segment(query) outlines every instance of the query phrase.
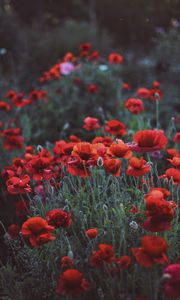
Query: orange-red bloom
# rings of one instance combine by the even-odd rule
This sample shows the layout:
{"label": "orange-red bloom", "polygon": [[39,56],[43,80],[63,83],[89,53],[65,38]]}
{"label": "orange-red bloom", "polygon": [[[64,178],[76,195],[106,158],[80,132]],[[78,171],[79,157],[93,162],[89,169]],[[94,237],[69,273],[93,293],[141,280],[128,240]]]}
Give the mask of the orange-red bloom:
{"label": "orange-red bloom", "polygon": [[108,58],[110,64],[121,64],[123,61],[123,59],[122,55],[121,55],[117,53],[111,53]]}
{"label": "orange-red bloom", "polygon": [[50,241],[55,240],[55,236],[54,236],[51,234],[55,227],[48,225],[47,221],[40,217],[32,217],[23,223],[21,230],[22,235],[26,238],[28,239],[32,246],[32,247],[36,247],[42,244],[46,243]]}
{"label": "orange-red bloom", "polygon": [[167,139],[163,131],[161,130],[142,130],[137,132],[136,132],[134,136],[133,135],[133,140],[135,144],[131,146],[132,150],[136,152],[152,152],[156,150],[159,150],[164,149],[167,143]]}
{"label": "orange-red bloom", "polygon": [[117,143],[113,143],[109,148],[107,151],[107,155],[109,155],[111,157],[116,157],[121,158],[130,159],[131,155],[132,157],[132,152],[129,148],[128,145],[123,142],[124,141],[118,140]]}
{"label": "orange-red bloom", "polygon": [[74,266],[74,262],[73,259],[68,256],[63,256],[61,259],[61,264],[62,268],[72,268]]}
{"label": "orange-red bloom", "polygon": [[9,111],[10,110],[10,106],[7,102],[3,101],[0,101],[0,110]]}
{"label": "orange-red bloom", "polygon": [[124,104],[127,109],[132,113],[134,114],[138,114],[142,112],[143,110],[144,112],[144,108],[142,100],[135,98],[130,98],[124,102],[126,103]]}
{"label": "orange-red bloom", "polygon": [[175,143],[180,143],[180,132],[177,132],[174,137],[173,140]]}
{"label": "orange-red bloom", "polygon": [[163,290],[167,297],[169,297],[175,299],[180,297],[180,264],[170,264],[170,265],[166,267],[163,273],[164,273],[162,279],[163,286]]}
{"label": "orange-red bloom", "polygon": [[90,264],[95,267],[98,267],[102,265],[104,263],[102,262],[108,263],[112,263],[115,259],[114,254],[114,250],[112,246],[105,244],[99,244],[98,246],[99,250],[98,251],[94,251],[90,259]]}
{"label": "orange-red bloom", "polygon": [[13,176],[8,179],[6,183],[8,192],[12,194],[20,194],[29,193],[31,192],[31,188],[29,184],[30,180],[30,177],[28,175],[24,175],[20,177]]}
{"label": "orange-red bloom", "polygon": [[115,176],[120,176],[121,168],[120,170],[121,162],[119,159],[108,158],[106,159],[105,159],[103,164],[105,171]]}
{"label": "orange-red bloom", "polygon": [[49,225],[51,225],[56,228],[62,227],[64,228],[70,226],[72,222],[71,215],[71,213],[64,211],[58,208],[50,211],[46,214],[46,220],[47,220]]}
{"label": "orange-red bloom", "polygon": [[98,119],[97,118],[87,117],[84,119],[84,123],[83,128],[87,130],[88,131],[89,131],[100,128],[100,126],[98,122]]}
{"label": "orange-red bloom", "polygon": [[121,122],[117,120],[109,120],[111,121],[107,121],[107,122],[104,129],[105,129],[105,131],[109,133],[118,137],[120,137],[126,134],[126,126]]}
{"label": "orange-red bloom", "polygon": [[126,174],[128,176],[133,176],[137,177],[142,176],[150,172],[150,165],[141,157],[140,159],[136,157],[131,157],[129,161],[129,165],[127,169]]}
{"label": "orange-red bloom", "polygon": [[91,229],[86,230],[85,234],[87,234],[85,235],[91,239],[95,238],[96,236],[97,238],[98,233],[98,229],[94,228],[89,228]]}
{"label": "orange-red bloom", "polygon": [[141,98],[144,99],[146,99],[150,97],[150,93],[149,89],[145,88],[141,87],[143,88],[139,88],[136,92],[136,95]]}
{"label": "orange-red bloom", "polygon": [[170,261],[169,260],[166,254],[168,245],[165,239],[161,237],[155,236],[144,236],[141,241],[143,247],[139,248],[132,248],[132,252],[136,259],[139,264],[145,267],[152,267],[155,263],[166,264]]}
{"label": "orange-red bloom", "polygon": [[90,283],[84,278],[82,273],[75,269],[69,269],[65,271],[60,275],[58,285],[56,289],[56,293],[60,295],[67,295],[76,296],[82,293],[82,292],[86,292],[90,290]]}

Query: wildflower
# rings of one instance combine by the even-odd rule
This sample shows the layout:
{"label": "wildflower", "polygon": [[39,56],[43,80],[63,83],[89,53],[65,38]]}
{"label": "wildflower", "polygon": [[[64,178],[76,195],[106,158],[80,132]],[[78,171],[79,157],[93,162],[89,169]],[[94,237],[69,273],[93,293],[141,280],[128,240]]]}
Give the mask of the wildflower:
{"label": "wildflower", "polygon": [[174,157],[171,159],[167,159],[174,167],[179,168],[180,168],[180,157]]}
{"label": "wildflower", "polygon": [[83,128],[87,130],[88,131],[89,131],[100,128],[100,126],[98,122],[98,119],[97,118],[87,117],[84,119],[84,123]]}
{"label": "wildflower", "polygon": [[121,122],[117,120],[109,120],[111,121],[107,121],[105,126],[104,130],[109,133],[118,137],[120,137],[126,134],[126,126]]}
{"label": "wildflower", "polygon": [[56,289],[56,293],[60,295],[67,295],[76,296],[82,293],[82,292],[86,292],[90,290],[90,283],[84,278],[82,273],[75,269],[68,269],[61,274],[59,278],[58,285]]}
{"label": "wildflower", "polygon": [[142,247],[140,248],[132,248],[132,252],[136,259],[139,264],[145,267],[152,267],[155,263],[166,264],[170,261],[169,260],[166,254],[168,245],[165,239],[157,236],[144,236],[142,239],[141,244],[142,242]]}
{"label": "wildflower", "polygon": [[74,157],[76,157],[83,161],[84,161],[90,164],[91,163],[95,162],[98,158],[98,155],[97,150],[95,146],[87,142],[81,142],[77,144],[73,147],[73,150],[71,154]]}
{"label": "wildflower", "polygon": [[123,83],[122,85],[122,89],[125,90],[130,90],[131,88],[129,84],[127,83]]}
{"label": "wildflower", "polygon": [[153,81],[152,86],[152,87],[156,89],[160,88],[160,83],[157,81]]}
{"label": "wildflower", "polygon": [[50,225],[56,228],[63,227],[63,228],[68,227],[71,225],[72,221],[71,217],[71,213],[64,211],[58,208],[56,209],[50,210],[46,215],[45,217],[49,225]]}
{"label": "wildflower", "polygon": [[174,184],[175,184],[179,185],[180,183],[180,170],[174,168],[170,168],[166,170],[165,174],[161,176],[160,178],[163,176],[165,177],[163,178],[166,178],[170,180],[172,177]]}
{"label": "wildflower", "polygon": [[98,136],[96,137],[92,140],[92,144],[96,144],[99,143],[103,144],[107,147],[111,145],[113,143],[113,139],[111,137],[107,136],[101,137]]}
{"label": "wildflower", "polygon": [[109,63],[112,64],[121,64],[123,62],[123,58],[122,55],[121,55],[117,53],[111,53],[108,58]]}
{"label": "wildflower", "polygon": [[95,84],[89,84],[87,87],[88,92],[90,92],[92,94],[96,94],[97,92],[97,85]]}
{"label": "wildflower", "polygon": [[163,131],[161,130],[142,130],[137,132],[136,132],[134,136],[133,135],[133,140],[135,143],[136,144],[131,146],[132,150],[136,152],[151,152],[165,148],[165,147],[167,143],[167,139]]}
{"label": "wildflower", "polygon": [[125,108],[126,108],[132,113],[137,115],[138,114],[142,112],[143,110],[144,112],[144,108],[142,100],[134,98],[128,98],[130,99],[126,100],[124,106],[125,104]]}
{"label": "wildflower", "polygon": [[128,269],[130,266],[132,262],[132,261],[131,257],[130,257],[126,255],[123,255],[125,256],[121,256],[120,258],[115,259],[115,263],[123,269]]}
{"label": "wildflower", "polygon": [[10,110],[10,106],[7,102],[3,101],[0,101],[0,110],[3,110],[7,112]]}
{"label": "wildflower", "polygon": [[121,169],[120,171],[121,161],[119,159],[109,158],[108,158],[104,160],[104,162],[103,166],[106,172],[107,172],[115,176],[120,176]]}
{"label": "wildflower", "polygon": [[38,181],[43,179],[47,180],[51,179],[52,175],[52,168],[51,164],[52,160],[52,156],[48,157],[43,156],[43,154],[38,154],[40,155],[32,156],[32,158],[28,160],[25,167],[27,172],[33,175],[33,180]]}
{"label": "wildflower", "polygon": [[7,230],[12,239],[17,239],[19,235],[20,229],[18,225],[16,224],[12,224],[8,226],[8,230]]}
{"label": "wildflower", "polygon": [[69,75],[73,70],[74,72],[75,67],[74,66],[71,62],[64,62],[60,64],[60,71],[62,75]]}
{"label": "wildflower", "polygon": [[68,256],[63,256],[61,259],[61,264],[62,268],[70,268],[74,266],[74,262],[73,259]]}
{"label": "wildflower", "polygon": [[163,199],[159,199],[158,197],[147,196],[149,197],[146,197],[146,217],[147,217],[142,226],[144,228],[147,230],[154,232],[159,232],[163,231],[168,230],[171,228],[171,222],[174,216],[174,210],[171,203],[170,202]]}
{"label": "wildflower", "polygon": [[174,137],[173,139],[174,143],[180,143],[180,132],[177,132]]}
{"label": "wildflower", "polygon": [[22,235],[29,240],[29,241],[32,246],[32,247],[36,247],[42,244],[46,243],[50,241],[55,240],[55,236],[54,236],[51,234],[55,227],[48,225],[47,221],[40,217],[32,217],[23,223],[21,230]]}
{"label": "wildflower", "polygon": [[105,244],[99,244],[98,246],[99,250],[98,251],[94,251],[90,259],[90,264],[95,267],[98,267],[102,265],[104,263],[102,262],[108,263],[112,263],[114,260],[114,251],[112,246]]}
{"label": "wildflower", "polygon": [[8,192],[12,194],[22,194],[29,193],[31,192],[31,188],[29,184],[30,180],[30,177],[27,175],[23,175],[19,177],[13,176],[8,179],[6,183]]}
{"label": "wildflower", "polygon": [[128,145],[123,142],[123,141],[120,140],[119,139],[117,143],[113,143],[109,148],[107,151],[107,154],[111,157],[116,157],[121,158],[130,159],[131,155],[132,157],[132,152],[129,148]]}
{"label": "wildflower", "polygon": [[149,89],[145,88],[140,88],[136,91],[136,95],[141,98],[144,99],[146,99],[150,97],[150,93]]}
{"label": "wildflower", "polygon": [[171,264],[165,268],[163,273],[164,273],[162,278],[163,290],[167,297],[173,298],[174,299],[180,297],[180,264]]}
{"label": "wildflower", "polygon": [[129,161],[129,165],[127,169],[126,174],[128,176],[133,176],[137,177],[142,176],[150,172],[150,165],[141,157],[142,158],[132,157]]}
{"label": "wildflower", "polygon": [[88,238],[92,239],[96,237],[97,237],[98,233],[98,229],[94,228],[93,228],[86,230],[86,232],[85,233]]}

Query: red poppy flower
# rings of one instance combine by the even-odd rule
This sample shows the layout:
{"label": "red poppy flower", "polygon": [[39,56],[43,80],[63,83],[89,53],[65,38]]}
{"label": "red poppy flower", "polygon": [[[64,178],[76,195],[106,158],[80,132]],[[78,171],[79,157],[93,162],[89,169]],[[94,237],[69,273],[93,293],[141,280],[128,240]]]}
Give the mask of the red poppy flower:
{"label": "red poppy flower", "polygon": [[131,155],[132,157],[132,152],[129,148],[128,145],[123,142],[123,141],[120,140],[119,139],[117,143],[113,143],[109,148],[107,151],[107,155],[108,155],[112,157],[116,157],[121,158],[130,159]]}
{"label": "red poppy flower", "polygon": [[180,297],[180,264],[172,264],[168,266],[167,266],[164,271],[163,273],[164,273],[162,278],[163,286],[163,290],[167,297],[173,298],[174,299]]}
{"label": "red poppy flower", "polygon": [[143,110],[144,112],[144,108],[142,100],[134,98],[129,98],[129,99],[125,101],[125,106],[130,112],[134,114],[138,114],[142,112]]}
{"label": "red poppy flower", "polygon": [[98,156],[97,150],[95,146],[87,142],[80,142],[82,143],[77,143],[73,148],[73,149],[72,153],[71,153],[73,157],[76,157],[82,160],[83,161],[88,162],[86,163],[90,164],[97,160],[97,156]]}
{"label": "red poppy flower", "polygon": [[80,49],[81,51],[85,51],[89,52],[91,50],[92,46],[90,43],[84,43],[80,45]]}
{"label": "red poppy flower", "polygon": [[118,137],[120,137],[126,134],[126,126],[121,122],[117,120],[109,120],[111,121],[107,121],[105,126],[104,130],[109,133]]}
{"label": "red poppy flower", "polygon": [[15,224],[10,224],[12,225],[8,226],[8,230],[7,230],[12,239],[17,239],[19,235],[20,230],[19,226]]}
{"label": "red poppy flower", "polygon": [[166,149],[166,153],[167,151],[168,156],[172,157],[177,156],[175,157],[180,157],[180,152],[179,152],[174,148],[168,148],[170,149]]}
{"label": "red poppy flower", "polygon": [[135,144],[131,146],[132,150],[136,152],[151,152],[165,148],[165,147],[167,143],[167,139],[162,130],[142,130],[137,132],[136,132],[134,136],[133,135],[133,140]]}
{"label": "red poppy flower", "polygon": [[70,157],[67,163],[67,169],[70,174],[74,176],[76,176],[85,177],[83,178],[90,176],[90,171],[88,167],[87,162],[77,157]]}
{"label": "red poppy flower", "polygon": [[82,293],[82,292],[86,292],[90,290],[90,283],[84,278],[82,273],[75,269],[69,269],[65,271],[60,275],[58,285],[56,289],[56,293],[60,295],[67,295],[76,296]]}
{"label": "red poppy flower", "polygon": [[55,229],[53,228],[55,227],[48,225],[47,221],[40,217],[32,217],[23,223],[21,230],[22,235],[26,238],[28,239],[32,246],[32,247],[36,247],[42,244],[46,243],[50,241],[55,240],[55,236],[52,236],[51,232]]}
{"label": "red poppy flower", "polygon": [[88,59],[93,61],[97,61],[100,57],[100,55],[98,51],[93,51],[89,56],[88,54]]}
{"label": "red poppy flower", "polygon": [[125,256],[123,256],[119,258],[118,257],[115,261],[117,265],[118,264],[122,269],[128,269],[130,266],[132,262],[132,261],[131,257],[127,256],[126,254]]}
{"label": "red poppy flower", "polygon": [[111,53],[108,58],[109,63],[112,64],[121,64],[123,62],[123,58],[122,55],[121,55],[117,53]]}
{"label": "red poppy flower", "polygon": [[68,256],[63,256],[61,259],[61,267],[64,268],[70,268],[74,266],[74,262],[73,259]]}
{"label": "red poppy flower", "polygon": [[150,165],[141,157],[140,159],[135,157],[131,157],[129,161],[129,165],[127,169],[126,174],[128,176],[133,176],[137,177],[142,176],[150,172]]}
{"label": "red poppy flower", "polygon": [[97,118],[87,117],[84,119],[84,123],[83,128],[87,130],[88,131],[94,130],[100,128],[100,126],[98,122],[98,119]]}
{"label": "red poppy flower", "polygon": [[152,86],[152,87],[157,89],[160,88],[160,83],[157,81],[153,81]]}
{"label": "red poppy flower", "polygon": [[127,83],[123,83],[122,85],[122,89],[125,90],[130,90],[131,88],[129,84]]}
{"label": "red poppy flower", "polygon": [[107,147],[111,145],[113,143],[113,139],[112,138],[108,136],[100,137],[99,138],[98,136],[94,138],[92,142],[92,144],[102,143],[103,144]]}
{"label": "red poppy flower", "polygon": [[75,135],[70,135],[69,138],[70,141],[75,143],[80,142],[81,142],[81,139]]}
{"label": "red poppy flower", "polygon": [[149,193],[149,195],[148,193],[145,197],[147,200],[147,197],[152,196],[150,197],[157,198],[160,200],[164,199],[165,198],[166,198],[171,195],[170,191],[166,190],[168,189],[162,188],[152,188]]}
{"label": "red poppy flower", "polygon": [[90,94],[95,94],[97,91],[97,85],[95,84],[89,84],[87,87],[88,92],[92,93]]}
{"label": "red poppy flower", "polygon": [[170,181],[171,177],[174,183],[175,184],[179,185],[180,183],[180,170],[174,168],[170,168],[166,170],[165,174],[165,178],[168,178]]}
{"label": "red poppy flower", "polygon": [[180,132],[177,132],[174,137],[173,140],[175,143],[180,143]]}
{"label": "red poppy flower", "polygon": [[144,99],[148,99],[150,97],[150,93],[149,89],[145,88],[140,88],[136,91],[136,95],[141,98]]}
{"label": "red poppy flower", "polygon": [[171,159],[167,159],[174,167],[179,168],[180,168],[180,157],[174,157]]}
{"label": "red poppy flower", "polygon": [[10,110],[10,106],[7,102],[3,101],[0,101],[0,110],[10,111],[8,110]]}
{"label": "red poppy flower", "polygon": [[121,168],[120,170],[121,163],[122,162],[118,159],[109,158],[108,160],[108,158],[104,160],[103,164],[105,171],[115,176],[120,176]]}
{"label": "red poppy flower", "polygon": [[151,196],[152,195],[148,195],[147,197],[146,195],[146,215],[147,219],[144,222],[142,226],[145,229],[154,232],[159,232],[163,231],[168,230],[171,228],[171,222],[174,216],[174,210],[171,202],[167,201],[163,199],[159,199]]}
{"label": "red poppy flower", "polygon": [[156,99],[160,101],[161,100],[163,96],[163,92],[159,89],[155,88],[153,88],[149,90],[150,94],[149,97],[151,101],[157,100]]}
{"label": "red poppy flower", "polygon": [[76,141],[72,141],[68,143],[66,141],[62,140],[55,142],[55,148],[54,146],[53,151],[55,155],[56,162],[59,162],[64,165],[65,164],[67,163],[68,159],[69,159],[73,149],[74,145],[76,145],[77,142]]}
{"label": "red poppy flower", "polygon": [[72,222],[71,215],[71,213],[64,211],[58,208],[53,210],[52,210],[47,213],[46,215],[46,219],[49,225],[51,225],[56,228],[62,227],[64,228],[70,226]]}
{"label": "red poppy flower", "polygon": [[29,193],[31,192],[31,188],[29,184],[30,181],[30,177],[28,175],[24,175],[20,177],[17,177],[13,176],[8,179],[6,183],[8,192],[12,194],[20,194]]}
{"label": "red poppy flower", "polygon": [[90,264],[95,267],[98,267],[102,265],[104,263],[102,262],[108,263],[112,263],[114,260],[115,259],[114,254],[114,250],[112,246],[105,244],[99,244],[98,248],[100,249],[97,251],[93,251],[93,253],[90,259]]}
{"label": "red poppy flower", "polygon": [[132,252],[136,259],[139,264],[145,267],[152,267],[155,263],[166,264],[170,261],[169,260],[166,254],[168,245],[165,239],[161,237],[155,236],[144,236],[142,239],[142,247],[140,248],[132,248]]}
{"label": "red poppy flower", "polygon": [[98,233],[98,229],[94,228],[93,228],[86,230],[86,232],[85,233],[88,238],[92,239],[96,237],[97,237]]}
{"label": "red poppy flower", "polygon": [[51,179],[52,175],[52,168],[51,164],[52,160],[52,157],[48,157],[37,155],[36,156],[32,156],[32,159],[29,160],[25,166],[27,172],[33,175],[33,180],[38,181],[43,179],[47,180]]}

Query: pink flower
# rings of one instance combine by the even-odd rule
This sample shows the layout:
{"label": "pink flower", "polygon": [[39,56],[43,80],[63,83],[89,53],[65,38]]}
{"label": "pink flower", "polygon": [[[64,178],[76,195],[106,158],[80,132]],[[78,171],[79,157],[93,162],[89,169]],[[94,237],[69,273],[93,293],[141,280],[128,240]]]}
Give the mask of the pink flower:
{"label": "pink flower", "polygon": [[63,62],[65,63],[61,63],[60,66],[60,73],[63,75],[69,75],[75,68],[73,64],[69,62]]}

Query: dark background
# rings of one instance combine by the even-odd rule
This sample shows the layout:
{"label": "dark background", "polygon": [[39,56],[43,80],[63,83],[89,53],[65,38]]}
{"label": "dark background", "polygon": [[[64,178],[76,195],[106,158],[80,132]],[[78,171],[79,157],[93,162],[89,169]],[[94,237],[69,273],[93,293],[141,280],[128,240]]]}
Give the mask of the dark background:
{"label": "dark background", "polygon": [[29,1],[21,0],[0,0],[0,46],[1,50],[0,61],[0,74],[3,75],[4,80],[3,84],[24,85],[34,82],[41,72],[49,67],[54,63],[67,51],[72,51],[76,52],[76,48],[79,43],[87,40],[93,43],[93,46],[105,54],[113,49],[121,50],[122,52],[133,51],[138,55],[148,54],[152,52],[157,42],[157,31],[163,31],[167,32],[173,21],[180,18],[180,0],[74,0],[33,0]]}

